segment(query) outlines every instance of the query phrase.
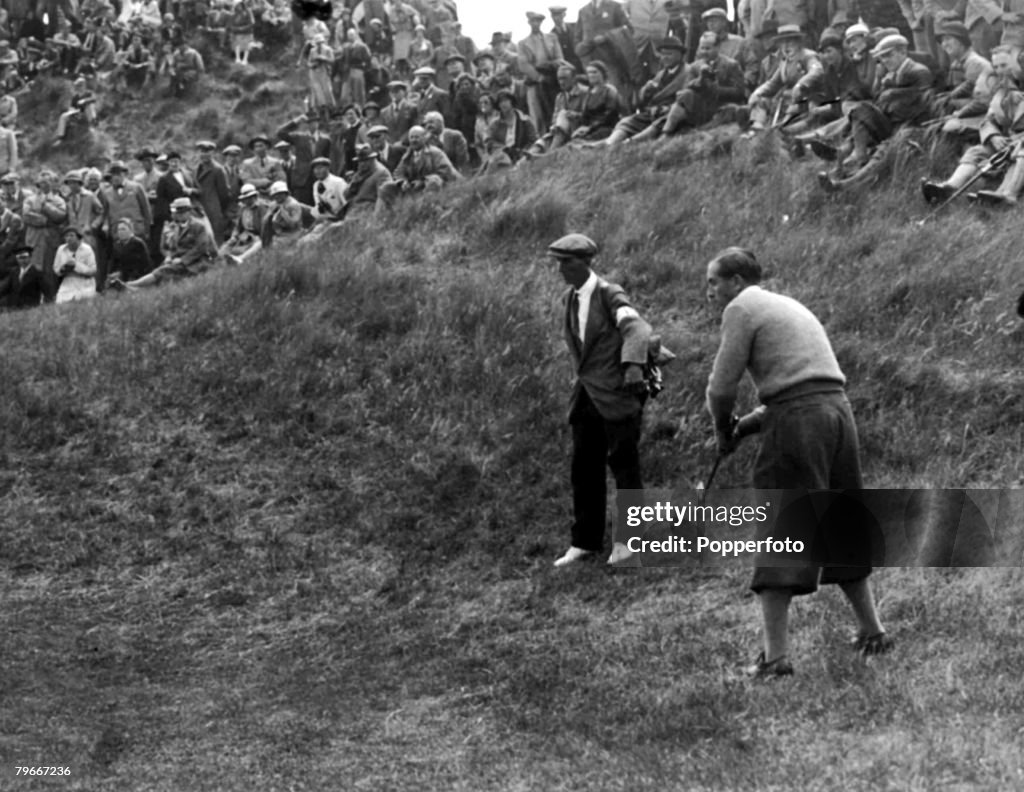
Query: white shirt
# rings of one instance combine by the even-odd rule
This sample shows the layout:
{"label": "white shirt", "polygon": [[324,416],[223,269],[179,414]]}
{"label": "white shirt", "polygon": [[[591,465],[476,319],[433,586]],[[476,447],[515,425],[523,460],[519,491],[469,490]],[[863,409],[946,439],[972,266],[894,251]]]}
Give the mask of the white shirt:
{"label": "white shirt", "polygon": [[86,242],[82,241],[73,254],[66,244],[61,245],[56,252],[53,264],[54,271],[59,276],[64,265],[68,263],[74,264],[74,271],[64,277],[61,283],[55,299],[56,304],[79,299],[94,297],[96,293],[95,282],[96,264],[94,252]]}
{"label": "white shirt", "polygon": [[576,290],[578,305],[578,318],[579,336],[581,343],[585,340],[585,331],[587,322],[589,315],[589,309],[591,298],[599,280],[595,273],[591,271],[588,278],[580,288]]}
{"label": "white shirt", "polygon": [[318,219],[322,216],[318,204],[322,202],[328,206],[332,215],[336,215],[344,206],[346,202],[344,195],[348,187],[347,182],[342,178],[333,174],[329,174],[321,181],[316,181],[313,186],[314,205],[313,212],[314,217]]}

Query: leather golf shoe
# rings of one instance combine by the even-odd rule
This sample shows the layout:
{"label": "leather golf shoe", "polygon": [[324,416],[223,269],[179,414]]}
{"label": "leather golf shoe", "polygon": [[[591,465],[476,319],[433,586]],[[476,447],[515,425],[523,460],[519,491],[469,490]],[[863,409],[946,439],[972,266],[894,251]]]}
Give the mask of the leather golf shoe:
{"label": "leather golf shoe", "polygon": [[814,139],[809,141],[810,148],[816,156],[823,160],[831,162],[836,160],[838,156],[838,151],[836,147],[822,140]]}
{"label": "leather golf shoe", "polygon": [[976,193],[976,201],[980,204],[989,206],[1008,207],[1012,206],[1016,204],[1016,200],[1010,198],[1006,195],[995,191],[985,190],[981,190]]}
{"label": "leather golf shoe", "polygon": [[554,561],[554,567],[558,568],[567,566],[587,558],[595,554],[593,551],[587,550],[573,546],[571,546],[563,556]]}
{"label": "leather golf shoe", "polygon": [[856,651],[865,656],[874,656],[888,653],[894,648],[895,642],[886,632],[881,632],[871,636],[858,635],[850,646]]}

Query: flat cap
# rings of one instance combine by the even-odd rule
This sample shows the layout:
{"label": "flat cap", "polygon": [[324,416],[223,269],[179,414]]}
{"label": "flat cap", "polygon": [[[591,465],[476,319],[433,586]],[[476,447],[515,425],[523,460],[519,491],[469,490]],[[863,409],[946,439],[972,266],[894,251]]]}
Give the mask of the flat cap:
{"label": "flat cap", "polygon": [[216,145],[213,141],[207,140],[200,140],[195,143],[195,148],[199,150],[208,150],[212,151],[216,149]]}
{"label": "flat cap", "polygon": [[528,11],[526,14],[528,21],[536,21],[540,22],[547,18],[544,14],[532,11]]}
{"label": "flat cap", "polygon": [[66,183],[70,181],[76,181],[80,183],[84,183],[84,179],[81,171],[77,170],[71,170],[66,173],[63,180]]}
{"label": "flat cap", "polygon": [[242,151],[241,147],[235,144],[232,144],[227,146],[222,150],[222,154],[227,155],[235,154],[240,155]]}
{"label": "flat cap", "polygon": [[826,28],[822,33],[819,39],[818,48],[819,52],[830,47],[841,50],[843,46],[843,39],[838,32],[831,28]]}
{"label": "flat cap", "polygon": [[278,149],[291,148],[292,144],[286,140],[279,140],[274,143],[273,148]]}
{"label": "flat cap", "polygon": [[399,80],[393,80],[387,83],[388,90],[398,89],[399,88],[403,90],[408,90],[408,85],[406,82]]}
{"label": "flat cap", "polygon": [[264,135],[256,135],[250,139],[248,145],[250,149],[253,148],[256,143],[261,142],[268,146],[271,144],[269,138]]}
{"label": "flat cap", "polygon": [[1,177],[0,178],[0,184],[9,183],[16,183],[19,181],[19,177],[15,172],[10,172]]}
{"label": "flat cap", "polygon": [[803,40],[804,34],[799,25],[793,24],[787,24],[785,25],[780,25],[774,38],[773,41],[796,40]]}
{"label": "flat cap", "polygon": [[326,157],[315,157],[311,162],[311,166],[324,165],[329,167],[331,163],[330,159]]}
{"label": "flat cap", "polygon": [[466,64],[466,59],[461,53],[455,53],[448,56],[444,61],[444,65],[457,61]]}
{"label": "flat cap", "polygon": [[965,46],[970,47],[972,43],[968,30],[965,24],[955,20],[943,23],[935,33],[936,37],[940,39],[946,36],[952,37],[961,41]]}
{"label": "flat cap", "polygon": [[390,134],[389,128],[385,125],[381,124],[377,124],[369,128],[366,133],[368,136],[372,136],[380,134]]}
{"label": "flat cap", "polygon": [[135,154],[135,159],[140,161],[144,159],[149,158],[155,159],[158,155],[153,149],[149,148],[144,148]]}
{"label": "flat cap", "polygon": [[728,19],[728,15],[725,9],[718,7],[714,7],[704,11],[701,15],[701,20],[707,20],[711,18],[719,17],[724,19]]}
{"label": "flat cap", "polygon": [[414,76],[428,76],[432,77],[436,76],[436,70],[433,68],[428,66],[424,66],[417,69],[413,72]]}
{"label": "flat cap", "polygon": [[190,199],[186,197],[180,197],[173,200],[170,206],[171,211],[191,211],[192,208],[192,204]]}
{"label": "flat cap", "polygon": [[34,249],[32,245],[21,245],[13,250],[14,255],[18,255],[22,254],[31,255]]}
{"label": "flat cap", "polygon": [[892,34],[881,39],[872,52],[874,57],[886,54],[897,48],[909,49],[909,42],[905,37],[899,34]]}
{"label": "flat cap", "polygon": [[686,46],[681,40],[674,36],[668,36],[657,42],[657,50],[659,51],[663,50],[685,52],[686,50]]}
{"label": "flat cap", "polygon": [[867,37],[869,33],[868,27],[862,23],[857,23],[847,28],[844,35],[844,40],[847,41],[857,36],[862,36]]}
{"label": "flat cap", "polygon": [[571,233],[548,245],[548,253],[556,257],[581,258],[592,258],[598,251],[598,246],[594,241],[585,235],[577,233]]}
{"label": "flat cap", "polygon": [[563,14],[567,12],[567,7],[563,5],[555,5],[547,7],[549,11],[552,15],[559,14]]}
{"label": "flat cap", "polygon": [[74,233],[80,240],[84,237],[83,233],[81,229],[74,225],[69,225],[61,228],[61,236],[63,237],[70,233]]}

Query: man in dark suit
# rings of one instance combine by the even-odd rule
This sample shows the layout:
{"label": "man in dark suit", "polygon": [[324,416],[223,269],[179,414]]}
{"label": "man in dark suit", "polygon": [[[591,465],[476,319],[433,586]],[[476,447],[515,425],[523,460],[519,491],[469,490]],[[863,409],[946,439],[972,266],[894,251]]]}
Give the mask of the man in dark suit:
{"label": "man in dark suit", "polygon": [[158,179],[156,187],[156,198],[153,205],[153,232],[160,245],[157,251],[150,251],[156,263],[163,261],[162,240],[163,227],[171,220],[171,205],[177,198],[197,196],[196,186],[192,177],[181,168],[181,155],[174,151],[166,151],[168,170]]}
{"label": "man in dark suit", "polygon": [[426,114],[432,111],[440,112],[445,119],[446,123],[450,122],[451,106],[450,93],[439,88],[435,83],[436,73],[432,67],[422,67],[414,72],[414,82],[413,87],[419,96],[417,107],[418,111],[417,124],[422,124]]}
{"label": "man in dark suit", "polygon": [[217,146],[212,141],[204,140],[196,144],[199,155],[199,162],[196,169],[196,179],[197,198],[210,223],[215,242],[219,245],[226,239],[229,231],[228,220],[228,212],[232,199],[227,181],[225,168],[213,159],[213,153]]}
{"label": "man in dark suit", "polygon": [[553,25],[551,33],[555,35],[559,43],[564,59],[575,67],[578,73],[583,73],[583,66],[575,52],[575,24],[567,23],[565,19],[567,10],[566,6],[556,5],[548,8],[551,14]]}
{"label": "man in dark suit", "polygon": [[[585,235],[572,233],[552,243],[547,249],[569,287],[564,296],[564,332],[569,351],[576,365],[576,381],[571,395],[568,417],[572,429],[573,449],[571,472],[575,518],[570,549],[554,563],[556,567],[566,566],[601,551],[604,539],[606,499],[605,465],[610,466],[622,499],[625,490],[642,490],[638,451],[643,407],[648,392],[642,368],[647,361],[652,328],[636,313],[622,289],[599,278],[590,267],[598,246]],[[616,563],[630,556],[624,545],[615,545],[609,563]]]}
{"label": "man in dark suit", "polygon": [[369,144],[377,156],[377,160],[391,172],[395,170],[405,154],[407,149],[398,143],[391,142],[387,125],[380,124],[370,128],[367,133]]}
{"label": "man in dark suit", "polygon": [[277,137],[291,145],[294,161],[292,170],[288,175],[287,182],[292,193],[299,201],[310,206],[314,205],[313,186],[314,180],[312,162],[316,158],[314,137],[309,130],[309,118],[303,113],[277,129]]}
{"label": "man in dark suit", "polygon": [[0,283],[0,308],[13,310],[40,306],[43,296],[43,283],[40,271],[32,266],[31,259],[33,248],[29,246],[21,246],[14,251],[16,265]]}

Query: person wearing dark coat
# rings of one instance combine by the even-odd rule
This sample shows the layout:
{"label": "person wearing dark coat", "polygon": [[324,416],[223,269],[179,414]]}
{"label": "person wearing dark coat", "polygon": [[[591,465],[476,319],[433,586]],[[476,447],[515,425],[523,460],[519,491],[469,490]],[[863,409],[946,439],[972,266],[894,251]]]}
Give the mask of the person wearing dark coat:
{"label": "person wearing dark coat", "polygon": [[42,302],[44,291],[42,276],[39,270],[32,266],[31,257],[33,249],[29,246],[22,246],[14,251],[17,264],[0,283],[0,309],[17,310],[39,306]]}
{"label": "person wearing dark coat", "polygon": [[388,129],[385,125],[378,125],[368,129],[367,138],[370,146],[377,156],[378,161],[387,168],[388,172],[394,172],[408,149],[400,144],[391,142]]}
{"label": "person wearing dark coat", "polygon": [[314,139],[308,128],[309,118],[303,114],[277,128],[276,134],[279,139],[290,144],[292,149],[293,166],[286,180],[293,195],[301,202],[308,205],[313,205],[313,184],[315,180],[313,176],[312,161],[316,156]]}
{"label": "person wearing dark coat", "polygon": [[116,277],[123,281],[133,281],[149,273],[152,269],[152,264],[147,243],[134,233],[133,222],[128,218],[123,218],[115,224],[110,264],[111,277]]}
{"label": "person wearing dark coat", "polygon": [[[171,203],[181,197],[191,197],[197,194],[195,182],[181,167],[181,155],[173,150],[166,153],[168,169],[157,181],[156,196],[153,207],[153,234],[156,240],[162,240],[162,231],[164,226],[171,218]],[[162,261],[163,253],[159,250],[152,251],[155,263]]]}
{"label": "person wearing dark coat", "polygon": [[219,245],[226,237],[228,226],[228,217],[231,201],[231,195],[224,167],[213,159],[213,152],[216,147],[213,142],[204,140],[197,143],[199,158],[195,178],[198,192],[197,199],[209,220],[215,241]]}

